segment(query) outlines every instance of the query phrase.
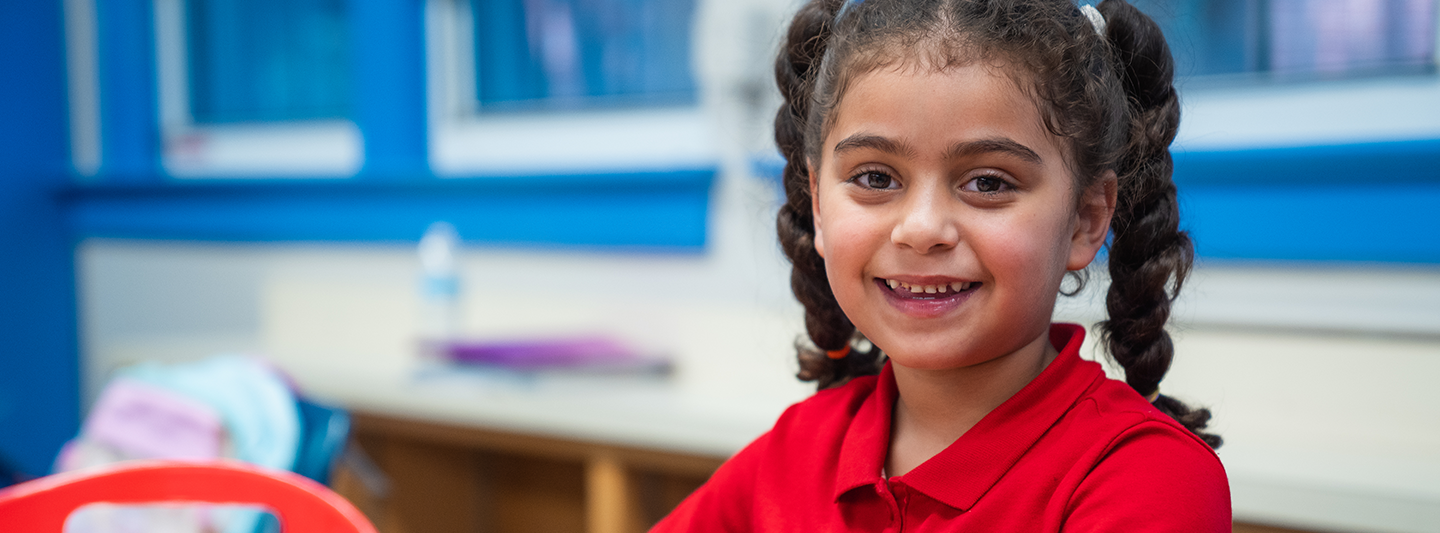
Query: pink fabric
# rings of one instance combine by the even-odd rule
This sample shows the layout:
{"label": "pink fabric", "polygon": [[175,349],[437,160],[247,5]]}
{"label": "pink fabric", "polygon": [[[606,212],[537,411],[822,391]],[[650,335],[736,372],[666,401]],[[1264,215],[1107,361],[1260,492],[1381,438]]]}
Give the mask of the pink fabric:
{"label": "pink fabric", "polygon": [[105,388],[85,423],[84,433],[89,438],[112,447],[129,457],[138,458],[211,459],[220,457],[223,424],[217,413],[209,407],[185,396],[133,380],[120,378],[114,381]]}

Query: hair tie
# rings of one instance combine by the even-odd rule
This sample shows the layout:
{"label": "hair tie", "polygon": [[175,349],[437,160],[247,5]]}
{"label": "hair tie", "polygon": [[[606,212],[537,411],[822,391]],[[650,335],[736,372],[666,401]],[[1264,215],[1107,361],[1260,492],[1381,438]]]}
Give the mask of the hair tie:
{"label": "hair tie", "polygon": [[848,356],[851,351],[851,347],[847,344],[840,349],[826,351],[826,354],[829,359],[836,360],[842,359]]}
{"label": "hair tie", "polygon": [[832,23],[832,27],[837,26],[840,21],[846,13],[847,13],[857,5],[863,2],[863,0],[844,0],[844,1],[837,13]]}
{"label": "hair tie", "polygon": [[1157,401],[1160,396],[1160,391],[1157,386],[1157,389],[1148,395],[1145,396],[1146,400],[1152,404]]}
{"label": "hair tie", "polygon": [[1097,35],[1103,38],[1105,37],[1107,22],[1101,13],[1092,5],[1088,4],[1080,7],[1081,12],[1089,21],[1093,27]]}

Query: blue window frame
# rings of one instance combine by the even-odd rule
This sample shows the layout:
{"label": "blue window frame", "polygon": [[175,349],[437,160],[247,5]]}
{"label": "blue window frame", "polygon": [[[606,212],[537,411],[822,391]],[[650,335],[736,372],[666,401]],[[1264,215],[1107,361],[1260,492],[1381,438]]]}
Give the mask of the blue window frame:
{"label": "blue window frame", "polygon": [[469,6],[473,17],[476,94],[481,112],[513,110],[570,109],[640,105],[693,104],[695,85],[690,67],[693,0],[473,0]]}
{"label": "blue window frame", "polygon": [[190,113],[195,124],[346,118],[350,113],[350,55],[345,0],[186,0],[184,4]]}

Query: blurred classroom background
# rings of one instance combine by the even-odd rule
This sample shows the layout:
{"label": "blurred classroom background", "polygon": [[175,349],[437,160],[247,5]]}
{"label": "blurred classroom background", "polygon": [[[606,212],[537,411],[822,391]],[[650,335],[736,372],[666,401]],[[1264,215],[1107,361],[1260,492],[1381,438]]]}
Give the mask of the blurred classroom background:
{"label": "blurred classroom background", "polygon": [[[793,344],[804,328],[773,233],[780,163],[769,133],[777,101],[770,67],[792,0],[9,0],[0,4],[0,329],[0,455],[19,473],[44,475],[115,369],[143,361],[181,362],[219,354],[255,354],[276,363],[309,395],[353,410],[360,445],[379,467],[358,492],[383,530],[614,531],[642,528],[812,387],[794,380]],[[1232,484],[1238,531],[1440,531],[1440,271],[1440,80],[1436,71],[1440,11],[1435,0],[1148,0],[1136,3],[1162,23],[1177,57],[1184,116],[1174,150],[1184,218],[1200,257],[1173,320],[1179,354],[1164,391],[1212,409]],[[459,237],[447,331],[472,339],[563,338],[599,334],[671,358],[669,376],[544,376],[488,372],[426,374],[416,340],[434,324],[416,244],[433,222],[447,221]],[[1102,268],[1089,291],[1062,301],[1056,319],[1091,324],[1103,319]]]}

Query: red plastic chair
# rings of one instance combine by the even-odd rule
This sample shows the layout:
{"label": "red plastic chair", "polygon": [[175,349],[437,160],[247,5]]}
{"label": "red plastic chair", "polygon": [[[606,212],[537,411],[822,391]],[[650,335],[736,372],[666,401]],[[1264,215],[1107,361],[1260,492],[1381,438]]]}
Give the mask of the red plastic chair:
{"label": "red plastic chair", "polygon": [[0,490],[0,521],[6,531],[60,533],[70,514],[83,505],[101,502],[120,504],[195,503],[257,505],[275,514],[285,532],[314,533],[342,532],[375,533],[375,529],[365,517],[345,499],[322,485],[294,473],[265,469],[237,461],[187,462],[145,460],[124,462],[97,469],[58,474],[37,479]]}

